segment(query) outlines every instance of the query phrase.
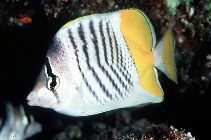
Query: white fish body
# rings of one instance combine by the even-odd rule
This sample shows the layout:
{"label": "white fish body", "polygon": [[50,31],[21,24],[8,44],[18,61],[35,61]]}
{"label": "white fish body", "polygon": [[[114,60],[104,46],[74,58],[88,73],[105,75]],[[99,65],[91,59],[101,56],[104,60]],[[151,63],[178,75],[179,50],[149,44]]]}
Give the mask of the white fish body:
{"label": "white fish body", "polygon": [[[165,47],[165,38],[173,40],[172,37],[168,37],[168,33],[158,45],[159,49],[155,48],[156,43],[154,30],[149,20],[144,13],[138,10],[132,9],[130,10],[126,10],[98,15],[92,15],[80,18],[70,22],[65,25],[59,30],[55,36],[47,53],[46,60],[40,75],[37,80],[35,87],[27,98],[29,105],[34,105],[53,109],[61,113],[73,116],[84,116],[96,114],[119,108],[142,105],[150,103],[160,103],[163,99],[163,91],[157,77],[157,71],[154,67],[160,68],[168,77],[176,82],[175,73],[176,70],[172,70],[174,77],[164,64],[164,60],[160,60],[163,54]],[[145,44],[136,47],[137,42],[132,39],[136,38],[136,29],[131,33],[127,33],[127,18],[139,18],[139,15],[143,23],[147,28],[140,34],[141,40]],[[146,43],[147,49],[146,47],[147,56],[142,56],[142,51],[137,49],[144,49]],[[174,45],[171,40],[169,48],[174,49]],[[171,69],[175,69],[174,64],[174,59],[172,59],[172,68]],[[136,56],[140,54],[140,59]],[[157,56],[159,60],[155,60]],[[137,27],[135,25],[132,29]]]}
{"label": "white fish body", "polygon": [[18,108],[13,107],[10,103],[6,103],[6,119],[0,128],[0,140],[23,140],[29,138],[37,133],[41,132],[42,131],[42,127],[39,123],[35,121],[32,115],[28,116],[30,117],[28,118],[24,110],[23,106],[19,106]]}

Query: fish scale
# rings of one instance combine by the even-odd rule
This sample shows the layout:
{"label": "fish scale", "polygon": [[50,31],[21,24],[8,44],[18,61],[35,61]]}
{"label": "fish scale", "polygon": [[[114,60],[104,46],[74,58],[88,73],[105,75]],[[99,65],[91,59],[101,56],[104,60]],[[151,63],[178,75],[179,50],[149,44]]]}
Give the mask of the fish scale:
{"label": "fish scale", "polygon": [[[105,29],[103,33],[103,28],[102,26],[103,22],[101,19],[100,24],[100,28],[101,26],[100,31],[100,36],[102,36],[102,41],[101,39],[103,46],[102,44],[103,48],[101,50],[103,49],[104,51],[103,50],[104,55],[104,59],[105,59],[106,66],[111,67],[110,69],[106,68],[109,70],[111,70],[118,80],[124,89],[127,90],[129,89],[129,85],[131,85],[131,83],[126,82],[128,81],[123,81],[123,78],[121,73],[120,72],[121,76],[120,78],[120,75],[112,68],[114,67],[110,66],[110,63],[109,65],[107,58],[108,60],[107,55],[107,49],[106,51],[108,43],[106,43],[106,41],[104,39],[107,34],[106,33]],[[125,78],[124,76],[124,80],[126,80]],[[104,34],[105,34],[106,34],[105,36]]]}
{"label": "fish scale", "polygon": [[93,96],[97,99],[97,102],[99,100],[96,93],[95,94],[95,90],[94,92],[91,86],[88,82],[86,78],[85,79],[85,74],[84,73],[81,69],[81,68],[78,56],[78,52],[77,47],[74,41],[74,38],[72,37],[72,33],[70,29],[68,29],[69,39],[70,37],[71,42],[73,45],[75,52],[74,52],[76,57],[77,65],[78,63],[78,68],[84,81],[90,92],[92,92]]}
{"label": "fish scale", "polygon": [[[122,94],[119,87],[117,85],[111,77],[109,73],[108,74],[108,69],[107,71],[103,65],[102,67],[101,61],[99,57],[100,54],[99,53],[99,47],[97,46],[101,46],[98,42],[94,42],[94,45],[96,49],[94,50],[97,50],[98,53],[96,54],[98,63],[97,62],[98,65],[101,69],[106,75],[106,76],[108,79],[112,84],[112,85],[117,92],[119,95],[120,93],[120,95],[122,99]],[[98,39],[94,31],[93,26],[91,26],[91,32],[93,35],[95,39],[96,37],[95,41],[99,40],[101,39]],[[103,49],[104,48],[100,48],[102,51]],[[100,36],[99,34],[98,37]],[[122,81],[117,81],[120,82]],[[93,22],[92,20],[91,22]]]}
{"label": "fish scale", "polygon": [[[116,67],[115,62],[114,64],[113,51],[111,51],[112,63],[109,65],[111,65],[111,69],[113,70],[115,74],[116,74],[120,73],[118,74],[122,76],[120,77],[124,77],[124,78],[128,83],[126,84],[132,85],[132,82],[130,82],[127,76],[127,68],[126,70],[124,65],[123,68],[118,66],[117,67],[115,70],[114,67]],[[114,32],[113,30],[111,31],[108,30],[113,28],[109,27],[111,28],[107,27],[109,26],[107,22],[106,24],[107,30],[107,34],[110,34],[111,33],[108,38],[109,38],[109,45],[107,46],[115,46],[111,44],[113,43],[111,42],[115,42],[111,40],[115,40],[114,35],[113,36]],[[121,50],[125,49],[123,48],[125,47],[121,47]],[[113,48],[115,47],[110,47]]]}
{"label": "fish scale", "polygon": [[[98,63],[97,64],[101,66],[97,66],[100,67],[103,72],[104,73],[105,73],[107,77],[109,77],[109,79],[107,80],[112,81],[112,88],[113,86],[116,90],[118,88],[118,94],[121,94],[121,92],[119,88],[117,86],[111,77],[112,76],[109,76],[108,71],[103,67],[99,64],[100,61],[98,61]],[[106,85],[102,83],[101,82],[99,77],[96,77],[97,81],[100,83],[100,87],[102,87],[104,91],[105,92],[107,93],[105,94],[111,98],[109,94],[110,94],[108,90],[107,91],[105,86],[103,85]],[[91,33],[93,37],[92,41],[99,40],[95,37],[97,36],[93,33],[95,32],[93,32]],[[97,50],[98,50],[96,56],[97,57],[98,55],[98,58],[95,60],[98,60],[102,57],[99,58],[99,49],[94,49]],[[98,75],[93,71],[95,71],[93,68],[92,73],[94,73],[94,75]],[[96,41],[95,43],[95,48],[98,48],[96,45],[98,45]],[[81,23],[77,23],[81,26],[78,27],[81,28],[82,26],[82,24]],[[87,39],[86,38],[87,42],[91,42],[90,40],[92,39]],[[90,31],[94,31],[94,29],[95,28],[90,29],[89,27]],[[81,34],[85,34],[84,33],[80,33],[81,31],[79,33],[79,37]],[[85,41],[85,37],[84,37],[81,39]],[[120,83],[119,82],[121,83],[121,81],[117,81],[116,83]],[[90,54],[90,53],[85,54],[88,56]],[[99,30],[100,29],[95,29],[95,30]],[[106,84],[108,86],[110,84]],[[86,63],[89,64],[89,62]],[[89,43],[84,43],[87,44]],[[90,19],[89,21],[91,21]],[[88,58],[90,57],[86,57]],[[126,90],[125,88],[124,90]],[[121,96],[122,98],[122,95]]]}

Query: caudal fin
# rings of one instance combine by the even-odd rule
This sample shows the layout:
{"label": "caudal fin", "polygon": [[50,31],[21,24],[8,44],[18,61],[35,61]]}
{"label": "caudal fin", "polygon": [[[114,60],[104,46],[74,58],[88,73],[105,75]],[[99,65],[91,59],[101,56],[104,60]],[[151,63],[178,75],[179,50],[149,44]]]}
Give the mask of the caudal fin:
{"label": "caudal fin", "polygon": [[177,74],[175,60],[174,56],[175,50],[175,45],[174,38],[172,33],[172,29],[170,28],[169,28],[160,42],[159,42],[154,50],[155,62],[155,67],[156,67],[162,71],[164,73],[173,81],[176,83],[177,83]]}

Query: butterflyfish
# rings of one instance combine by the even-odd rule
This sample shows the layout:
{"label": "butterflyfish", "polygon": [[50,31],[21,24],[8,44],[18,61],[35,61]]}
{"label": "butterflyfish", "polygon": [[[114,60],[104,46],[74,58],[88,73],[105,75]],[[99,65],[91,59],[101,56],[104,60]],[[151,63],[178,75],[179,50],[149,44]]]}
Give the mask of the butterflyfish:
{"label": "butterflyfish", "polygon": [[148,17],[141,11],[137,9],[127,9],[114,12],[85,16],[69,22],[62,26],[53,38],[47,53],[43,67],[37,80],[34,88],[27,97],[28,104],[32,106],[40,106],[46,108],[50,108],[60,113],[72,116],[85,116],[97,114],[116,109],[162,102],[164,98],[164,93],[158,78],[158,74],[157,69],[164,73],[167,77],[177,83],[177,76],[175,60],[174,56],[175,46],[174,38],[171,29],[168,29],[159,43],[156,43],[156,38],[154,29]]}

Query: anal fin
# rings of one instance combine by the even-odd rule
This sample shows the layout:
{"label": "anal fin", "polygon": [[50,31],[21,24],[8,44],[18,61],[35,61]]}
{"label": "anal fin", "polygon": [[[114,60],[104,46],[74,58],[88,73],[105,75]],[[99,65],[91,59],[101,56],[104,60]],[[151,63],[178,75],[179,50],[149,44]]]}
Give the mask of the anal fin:
{"label": "anal fin", "polygon": [[145,72],[141,74],[141,84],[144,89],[149,93],[153,95],[158,97],[162,97],[163,95],[163,91],[159,82],[158,77],[157,71],[155,67],[149,67],[144,71]]}

